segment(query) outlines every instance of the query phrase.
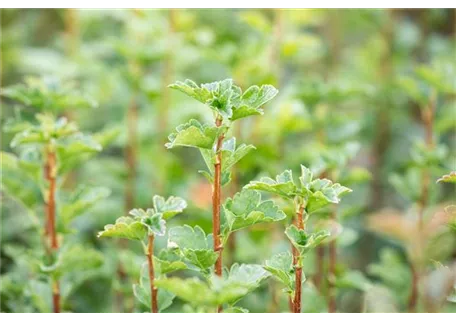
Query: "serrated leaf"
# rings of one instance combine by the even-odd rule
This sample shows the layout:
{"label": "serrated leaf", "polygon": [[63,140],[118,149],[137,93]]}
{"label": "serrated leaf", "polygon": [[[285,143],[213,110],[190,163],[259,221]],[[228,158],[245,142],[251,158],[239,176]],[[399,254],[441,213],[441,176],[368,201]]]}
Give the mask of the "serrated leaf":
{"label": "serrated leaf", "polygon": [[248,184],[243,188],[263,191],[271,193],[290,199],[294,197],[297,192],[297,188],[292,179],[292,174],[290,170],[287,170],[282,173],[276,177],[276,180],[267,177],[259,179],[261,181],[253,181]]}
{"label": "serrated leaf", "polygon": [[176,128],[176,132],[173,133],[168,136],[169,142],[164,145],[169,149],[178,146],[182,146],[199,148],[206,149],[211,149],[219,136],[226,131],[227,127],[223,126],[219,127],[203,125],[196,120],[193,119],[185,124],[180,125]]}
{"label": "serrated leaf", "polygon": [[146,214],[146,215],[142,217],[140,221],[143,225],[147,227],[149,235],[163,236],[165,234],[166,230],[166,223],[164,219],[162,217],[162,213],[159,213],[155,212],[151,209],[147,209]]}
{"label": "serrated leaf", "polygon": [[183,300],[188,302],[195,306],[204,305],[217,305],[216,300],[218,300],[214,296],[208,285],[204,282],[197,278],[184,279],[176,278],[163,278],[155,280],[155,286],[160,289],[166,290],[166,291],[171,293]]}
{"label": "serrated leaf", "polygon": [[165,198],[157,195],[153,196],[153,203],[155,211],[163,214],[163,219],[167,220],[182,212],[187,206],[186,201],[181,198],[172,196],[165,200]]}
{"label": "serrated leaf", "polygon": [[277,89],[271,85],[263,85],[259,87],[255,85],[250,87],[246,90],[235,104],[233,110],[233,114],[230,119],[230,120],[234,121],[239,119],[253,115],[260,115],[264,113],[260,107],[275,97],[278,93]]}
{"label": "serrated leaf", "polygon": [[456,183],[456,171],[453,171],[448,174],[444,175],[436,181],[439,182]]}
{"label": "serrated leaf", "polygon": [[265,265],[262,267],[269,272],[278,280],[285,285],[287,293],[292,293],[294,289],[294,285],[295,281],[294,276],[293,259],[291,253],[287,251],[287,252],[277,254],[270,259],[271,260],[266,260]]}
{"label": "serrated leaf", "polygon": [[109,224],[105,226],[104,231],[100,231],[98,234],[98,237],[111,237],[124,238],[132,240],[143,240],[147,233],[147,229],[141,222],[129,217],[121,217],[116,220],[115,224]]}
{"label": "serrated leaf", "polygon": [[163,275],[169,273],[181,270],[183,270],[187,269],[187,267],[185,263],[181,261],[171,261],[163,260],[155,256],[153,257],[154,265],[157,270],[157,274]]}
{"label": "serrated leaf", "polygon": [[168,86],[171,88],[176,89],[197,100],[207,105],[215,111],[226,117],[230,117],[232,114],[232,104],[231,99],[236,93],[236,89],[233,89],[233,83],[232,79],[227,79],[210,83],[206,83],[199,86],[191,80],[188,79],[183,82],[179,81]]}
{"label": "serrated leaf", "polygon": [[256,288],[260,283],[264,279],[268,276],[267,272],[262,269],[260,265],[255,265],[251,266],[245,265],[240,266],[236,264],[232,268],[227,278],[223,279],[213,276],[210,285],[197,278],[184,279],[176,278],[159,279],[155,281],[157,287],[170,291],[180,298],[195,306],[214,306],[234,303]]}
{"label": "serrated leaf", "polygon": [[282,220],[286,218],[286,214],[277,208],[271,200],[262,202],[260,193],[254,190],[245,189],[233,196],[233,199],[229,198],[224,205],[223,208],[227,223],[224,232],[229,233],[258,223],[278,221]]}
{"label": "serrated leaf", "polygon": [[84,186],[75,192],[62,207],[61,211],[61,217],[63,225],[66,226],[76,217],[85,213],[99,201],[103,199],[108,197],[111,193],[110,189],[103,187],[86,187]]}
{"label": "serrated leaf", "polygon": [[285,233],[288,238],[294,247],[300,251],[301,255],[306,253],[320,244],[325,239],[330,236],[329,232],[325,231],[321,231],[313,233],[307,233],[306,230],[298,229],[295,225],[291,225],[285,229]]}
{"label": "serrated leaf", "polygon": [[[133,292],[135,296],[139,301],[150,309],[151,307],[151,297],[150,282],[148,272],[148,267],[147,263],[144,263],[141,269],[139,284],[133,284]],[[160,312],[168,308],[172,303],[175,297],[174,294],[166,290],[158,289],[157,298],[158,310]],[[159,280],[158,279],[154,279],[154,283]]]}
{"label": "serrated leaf", "polygon": [[302,187],[307,188],[308,188],[310,183],[311,183],[313,178],[313,174],[311,170],[308,168],[302,165],[301,166],[301,173],[300,180]]}
{"label": "serrated leaf", "polygon": [[199,226],[191,227],[185,224],[184,226],[174,227],[169,230],[168,244],[168,248],[173,249],[177,249],[183,258],[184,258],[190,263],[195,266],[203,272],[207,272],[210,267],[215,263],[218,257],[218,253],[213,251],[212,238],[212,234],[206,236],[203,230]]}

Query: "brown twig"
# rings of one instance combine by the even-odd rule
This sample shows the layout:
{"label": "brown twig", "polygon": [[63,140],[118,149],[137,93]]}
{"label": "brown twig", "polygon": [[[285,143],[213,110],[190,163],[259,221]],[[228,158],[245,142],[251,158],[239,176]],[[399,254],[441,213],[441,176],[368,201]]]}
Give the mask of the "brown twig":
{"label": "brown twig", "polygon": [[[216,157],[214,167],[214,180],[212,201],[213,221],[213,231],[214,251],[218,252],[219,254],[218,258],[215,265],[215,272],[218,276],[222,277],[222,253],[223,249],[221,244],[220,229],[220,216],[221,194],[221,178],[222,158],[222,154],[221,152],[224,135],[223,134],[218,137],[216,147]],[[217,116],[216,123],[216,127],[221,127],[223,119]],[[222,306],[218,306],[217,311],[220,312],[222,311]]]}
{"label": "brown twig", "polygon": [[[425,247],[424,238],[424,212],[426,207],[427,207],[429,195],[430,173],[428,168],[423,168],[422,172],[421,191],[420,198],[418,204],[418,239],[416,240],[419,244],[419,256],[417,261],[411,261],[412,285],[411,292],[408,303],[408,312],[416,312],[417,307],[419,300],[419,282],[424,268],[423,263],[423,256]],[[435,91],[431,95],[429,104],[421,110],[421,118],[425,131],[425,142],[428,149],[432,149],[434,147],[433,134],[433,125],[436,97]]]}
{"label": "brown twig", "polygon": [[[46,233],[48,237],[48,251],[52,256],[59,250],[56,228],[56,202],[55,197],[56,191],[57,163],[56,154],[52,147],[49,147],[46,153],[45,174],[45,178],[48,183],[48,189],[46,201]],[[53,311],[55,313],[60,313],[60,293],[58,280],[54,278],[52,279]]]}
{"label": "brown twig", "polygon": [[151,313],[158,313],[158,301],[157,296],[158,291],[154,284],[155,275],[154,274],[153,254],[154,248],[154,235],[149,235],[148,237],[147,258],[149,270],[150,292],[151,290]]}
{"label": "brown twig", "polygon": [[[299,251],[293,247],[292,254],[293,252],[293,263],[295,270],[295,293],[292,304],[294,313],[301,313],[301,308],[302,286],[302,268],[299,255]],[[296,218],[294,222],[298,229],[303,230],[304,228],[304,221],[303,217],[304,211],[304,206],[300,205],[299,209],[296,213]]]}

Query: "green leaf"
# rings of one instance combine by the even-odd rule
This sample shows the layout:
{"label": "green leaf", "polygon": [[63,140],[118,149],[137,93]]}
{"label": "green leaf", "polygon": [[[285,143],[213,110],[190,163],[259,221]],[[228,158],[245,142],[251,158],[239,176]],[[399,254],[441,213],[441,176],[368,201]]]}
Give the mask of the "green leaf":
{"label": "green leaf", "polygon": [[245,189],[233,196],[233,199],[229,198],[223,206],[223,211],[225,215],[227,224],[224,229],[224,232],[229,233],[258,223],[279,221],[286,218],[286,214],[275,206],[273,201],[261,201],[261,196],[258,191]]}
{"label": "green leaf", "polygon": [[250,311],[246,309],[245,308],[237,307],[228,307],[230,308],[223,309],[223,313],[247,313]]}
{"label": "green leaf", "polygon": [[101,267],[104,261],[104,256],[100,251],[87,247],[78,244],[65,247],[63,247],[61,252],[59,253],[56,264],[47,270],[53,269],[52,273],[59,277],[64,274],[75,273],[83,271],[87,272],[91,269],[93,269]]}
{"label": "green leaf", "polygon": [[253,291],[260,286],[262,281],[268,278],[270,275],[267,271],[263,269],[261,265],[251,264],[240,264],[234,263],[229,271],[228,275],[223,278],[213,275],[211,279],[212,289],[220,305],[227,303],[231,305],[235,303],[249,293]]}
{"label": "green leaf", "polygon": [[160,212],[156,212],[152,209],[148,209],[145,211],[142,209],[134,209],[129,212],[130,215],[134,216],[136,221],[138,221],[147,228],[149,236],[150,235],[164,236],[166,229],[166,221],[162,218],[163,214]]}
{"label": "green leaf", "polygon": [[186,201],[181,198],[172,196],[165,201],[165,198],[157,195],[153,196],[153,205],[156,212],[162,213],[163,219],[167,220],[182,212],[187,206]]}
{"label": "green leaf", "polygon": [[[42,195],[38,184],[37,184],[39,177],[35,177],[35,172],[31,177],[27,172],[21,162],[14,154],[3,152],[0,153],[1,169],[1,174],[0,185],[2,190],[11,197],[20,203],[26,208],[33,209],[37,205],[42,203]],[[42,172],[38,169],[37,173]]]}
{"label": "green leaf", "polygon": [[[221,151],[222,155],[222,173],[221,182],[222,186],[226,185],[231,179],[231,174],[228,170],[240,160],[248,153],[255,148],[253,145],[249,145],[241,144],[236,150],[236,140],[234,137],[224,141],[222,145]],[[214,149],[200,149],[201,154],[209,172],[203,171],[198,171],[201,173],[207,178],[210,183],[213,183],[215,166],[215,153]]]}
{"label": "green leaf", "polygon": [[456,183],[456,171],[453,171],[448,174],[444,175],[436,181],[439,182]]}
{"label": "green leaf", "polygon": [[103,187],[88,187],[84,186],[79,188],[76,192],[74,192],[68,200],[62,207],[60,212],[63,225],[66,226],[75,218],[87,212],[91,208],[99,201],[108,197],[111,193],[110,189]]}
{"label": "green leaf", "polygon": [[226,126],[219,127],[203,125],[196,120],[192,119],[188,123],[180,125],[176,128],[176,132],[173,133],[168,136],[169,142],[164,145],[169,149],[178,146],[194,147],[198,148],[207,149],[212,149],[217,138],[227,130]]}
{"label": "green leaf", "polygon": [[109,145],[114,141],[115,141],[122,131],[123,130],[119,127],[111,127],[113,128],[108,128],[101,130],[103,131],[98,132],[93,135],[93,139],[103,148],[104,148]]}
{"label": "green leaf", "polygon": [[153,257],[154,265],[157,270],[157,274],[162,275],[173,272],[187,269],[187,267],[185,263],[181,261],[171,261],[163,260],[155,256]]}
{"label": "green leaf", "polygon": [[121,217],[116,220],[115,224],[109,224],[104,227],[104,231],[98,232],[98,237],[111,237],[124,238],[132,240],[143,240],[147,233],[147,229],[141,222],[129,217]]}
{"label": "green leaf", "polygon": [[309,234],[304,230],[298,229],[295,225],[291,225],[285,229],[285,233],[288,238],[294,247],[300,251],[301,255],[306,253],[317,246],[325,239],[330,236],[329,232],[325,231],[321,231],[314,233]]}
{"label": "green leaf", "polygon": [[428,99],[424,90],[416,80],[410,77],[404,77],[406,76],[399,78],[398,83],[399,87],[403,90],[414,100],[422,106],[426,104]]}
{"label": "green leaf", "polygon": [[293,259],[291,253],[287,251],[285,252],[274,255],[271,259],[266,261],[263,268],[269,272],[278,280],[285,285],[287,292],[291,294],[293,292],[294,288],[295,281],[294,276]]}
{"label": "green leaf", "polygon": [[12,148],[22,145],[41,145],[57,140],[70,137],[77,137],[82,134],[78,132],[78,128],[74,122],[68,122],[66,118],[59,118],[57,119],[53,116],[49,114],[36,114],[37,124],[32,125],[27,129],[16,134],[10,144]]}
{"label": "green leaf", "polygon": [[[133,292],[135,296],[139,301],[150,309],[151,307],[151,296],[150,283],[148,271],[148,264],[144,263],[141,269],[139,284],[133,284]],[[175,297],[174,294],[166,290],[158,289],[157,300],[158,308],[159,312],[163,311],[171,305]],[[155,283],[160,279],[155,279],[154,282]]]}
{"label": "green leaf", "polygon": [[263,85],[259,87],[255,85],[250,87],[249,87],[235,103],[232,116],[231,115],[230,120],[234,121],[239,119],[253,115],[262,115],[263,111],[260,107],[275,97],[278,93],[277,89],[271,85]]}
{"label": "green leaf", "polygon": [[197,100],[207,105],[213,110],[226,117],[231,117],[233,104],[232,105],[231,99],[236,98],[239,94],[240,89],[234,85],[232,79],[227,79],[210,83],[202,84],[199,86],[194,82],[188,79],[183,82],[179,81],[169,86],[171,88],[176,89]]}
{"label": "green leaf", "polygon": [[171,293],[183,300],[188,302],[195,306],[204,305],[217,305],[217,299],[207,284],[201,280],[197,278],[184,279],[176,278],[162,278],[154,281],[155,286],[160,289],[166,290],[166,291]]}
{"label": "green leaf", "polygon": [[41,78],[33,77],[29,77],[25,79],[25,84],[18,84],[2,89],[1,95],[17,101],[27,106],[32,106],[41,110],[61,111],[70,108],[79,108],[98,107],[97,103],[92,99],[75,89],[74,83],[68,82],[59,82],[56,78],[46,77]]}
{"label": "green leaf", "polygon": [[311,183],[313,178],[313,174],[311,170],[308,168],[302,165],[301,166],[301,175],[299,179],[303,188],[309,188],[310,183]]}
{"label": "green leaf", "polygon": [[66,172],[80,164],[88,160],[90,156],[102,151],[102,147],[93,137],[80,133],[76,133],[70,136],[60,139],[57,144],[57,151],[59,162],[59,172]]}
{"label": "green leaf", "polygon": [[267,192],[275,194],[281,196],[285,198],[292,199],[297,193],[297,188],[293,181],[292,174],[291,170],[287,170],[282,173],[276,177],[276,181],[268,177],[261,178],[260,181],[253,181],[248,184],[243,188],[258,190]]}
{"label": "green leaf", "polygon": [[268,274],[260,265],[240,265],[235,264],[231,269],[229,274],[224,280],[214,275],[211,279],[211,285],[208,284],[197,278],[184,279],[176,278],[159,279],[154,282],[158,288],[162,288],[171,292],[180,298],[195,306],[214,306],[226,304],[233,304],[240,299],[253,290],[258,287],[261,281],[267,278]]}
{"label": "green leaf", "polygon": [[203,230],[199,226],[191,227],[185,224],[184,226],[174,227],[169,230],[168,248],[173,249],[177,249],[181,256],[190,263],[203,272],[208,272],[208,270],[216,261],[218,257],[218,253],[213,251],[212,236],[211,234],[206,236]]}
{"label": "green leaf", "polygon": [[241,144],[236,149],[236,138],[233,137],[225,142],[222,148],[222,171],[226,171],[228,170],[239,161],[252,150],[257,149],[253,145],[249,145]]}

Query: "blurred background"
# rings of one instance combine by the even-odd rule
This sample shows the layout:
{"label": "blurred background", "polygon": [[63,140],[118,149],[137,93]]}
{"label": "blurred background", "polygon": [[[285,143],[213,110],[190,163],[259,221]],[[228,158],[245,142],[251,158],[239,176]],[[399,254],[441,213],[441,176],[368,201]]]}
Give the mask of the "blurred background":
{"label": "blurred background", "polygon": [[[118,135],[101,154],[87,162],[72,174],[72,179],[83,184],[111,188],[111,195],[78,219],[70,236],[102,252],[104,261],[101,267],[73,280],[64,307],[75,312],[128,312],[146,310],[135,302],[130,283],[137,281],[140,266],[143,262],[142,248],[133,244],[127,250],[114,241],[96,239],[96,232],[130,209],[151,207],[153,194],[180,196],[188,201],[190,208],[168,225],[197,224],[211,232],[211,187],[199,171],[205,166],[197,151],[191,148],[167,150],[164,145],[174,128],[192,118],[205,122],[212,121],[207,107],[166,86],[171,83],[189,78],[200,84],[230,78],[244,89],[255,84],[272,84],[280,90],[279,95],[265,106],[265,115],[240,121],[232,131],[240,143],[252,143],[257,147],[235,167],[233,182],[223,190],[224,198],[230,197],[250,181],[291,169],[297,178],[301,163],[311,168],[315,174],[339,181],[354,190],[338,207],[318,216],[338,233],[336,279],[338,312],[381,312],[406,310],[412,285],[412,269],[417,238],[424,237],[426,244],[426,263],[420,282],[422,310],[456,312],[456,306],[449,297],[456,275],[456,235],[447,226],[451,213],[444,208],[456,202],[454,185],[435,183],[438,178],[456,169],[456,11],[451,9],[407,10],[293,10],[265,9],[145,10],[1,9],[1,87],[23,82],[26,77],[36,76],[75,82],[82,92],[98,102],[98,108],[64,112],[87,133],[109,128]],[[35,232],[26,211],[9,195],[2,193],[1,238],[1,309],[5,312],[46,311],[49,306],[39,285],[30,286],[33,276],[28,273],[23,260],[24,248],[33,248]],[[290,248],[283,234],[284,224],[261,225],[236,234],[225,253],[227,262],[262,263],[274,254]],[[303,312],[327,312],[328,250],[324,245],[305,260],[306,285],[304,291]],[[240,304],[254,312],[287,312],[288,302],[278,283],[270,280],[261,289],[247,296]],[[32,120],[35,109],[20,107],[3,98],[1,109],[2,129],[7,119],[19,114]],[[416,236],[416,224],[421,210],[426,218],[426,235]],[[11,134],[2,131],[1,148],[10,152]],[[168,311],[183,311],[182,302],[176,302]],[[119,276],[116,267],[119,259],[127,269]],[[291,217],[293,207],[281,202]],[[156,246],[166,247],[165,240],[160,239]]]}

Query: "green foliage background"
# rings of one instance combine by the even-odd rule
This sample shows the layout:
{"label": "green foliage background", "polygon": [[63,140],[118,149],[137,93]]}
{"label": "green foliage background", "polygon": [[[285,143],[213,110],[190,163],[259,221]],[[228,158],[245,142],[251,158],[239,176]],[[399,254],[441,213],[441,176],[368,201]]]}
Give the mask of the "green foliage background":
{"label": "green foliage background", "polygon": [[[444,209],[455,200],[454,184],[435,183],[439,177],[456,169],[456,11],[451,9],[413,10],[112,10],[35,10],[1,9],[1,87],[22,83],[28,75],[75,82],[80,92],[97,102],[99,107],[70,110],[63,104],[59,113],[77,122],[83,133],[112,129],[114,140],[102,152],[74,170],[64,187],[70,190],[77,182],[88,186],[109,188],[112,192],[76,219],[67,237],[76,243],[93,248],[93,254],[84,263],[97,265],[88,272],[85,265],[68,279],[64,310],[78,312],[147,311],[146,307],[133,299],[132,284],[138,283],[143,257],[142,248],[133,244],[123,248],[116,242],[96,238],[97,232],[130,209],[151,207],[153,195],[175,195],[187,200],[188,208],[167,226],[200,225],[206,233],[211,233],[211,186],[198,171],[206,167],[196,150],[189,148],[167,150],[164,145],[174,128],[192,118],[204,122],[212,121],[205,106],[168,87],[170,83],[189,78],[199,84],[229,78],[244,89],[254,84],[271,84],[280,90],[279,95],[265,106],[265,114],[237,122],[234,130],[239,141],[253,144],[257,148],[235,165],[232,185],[223,189],[224,199],[231,197],[245,185],[264,176],[274,177],[287,168],[299,173],[301,163],[311,168],[315,175],[327,174],[353,190],[335,210],[337,223],[328,211],[317,214],[324,227],[311,220],[312,228],[330,228],[338,238],[337,299],[339,312],[372,312],[405,311],[411,286],[410,264],[414,259],[417,238],[413,236],[424,181],[421,174],[423,168],[429,172],[429,192],[425,208],[427,232],[424,276],[420,288],[423,297],[419,308],[426,311],[456,312],[456,308],[445,286],[456,282],[456,234],[447,225],[454,211]],[[30,269],[34,250],[40,246],[35,222],[27,209],[2,189],[1,200],[1,311],[6,312],[46,312],[50,310],[49,289]],[[283,232],[288,223],[259,224],[235,234],[225,251],[225,263],[263,263],[272,256],[288,250],[290,245]],[[288,312],[288,302],[278,283],[271,279],[238,303],[252,312]],[[307,280],[303,290],[303,312],[326,312],[326,284],[317,291],[315,281],[319,273],[326,279],[328,265],[318,268],[314,250],[303,263]],[[2,130],[10,118],[33,119],[37,110],[32,107],[21,107],[2,96],[1,115]],[[436,106],[432,123],[433,147],[425,144],[426,128],[421,114],[431,102]],[[199,311],[178,299],[166,312]],[[11,152],[12,133],[2,131],[1,150]],[[127,281],[119,281],[116,267],[120,260]],[[166,248],[165,238],[157,238],[157,248]],[[182,271],[179,276],[191,276],[191,271]],[[290,217],[293,211],[291,207],[284,211]],[[5,163],[2,157],[2,180]]]}

